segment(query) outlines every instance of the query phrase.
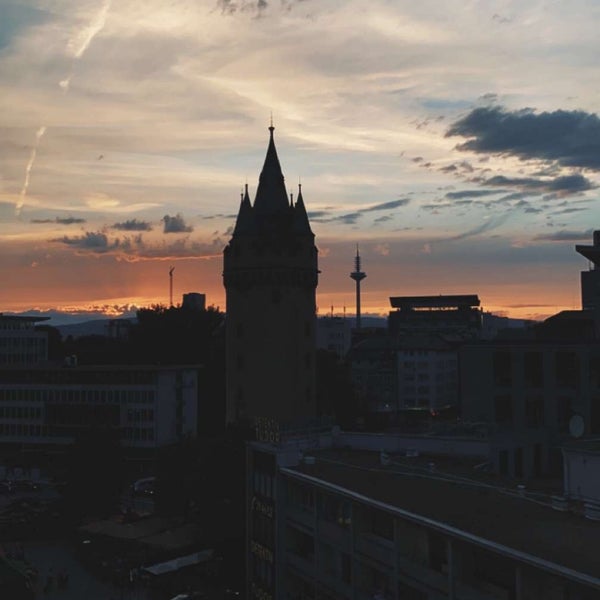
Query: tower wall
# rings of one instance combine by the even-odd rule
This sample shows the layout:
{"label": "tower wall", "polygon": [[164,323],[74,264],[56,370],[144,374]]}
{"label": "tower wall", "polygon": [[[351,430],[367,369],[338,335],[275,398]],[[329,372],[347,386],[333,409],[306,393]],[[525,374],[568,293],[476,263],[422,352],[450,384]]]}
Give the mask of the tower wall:
{"label": "tower wall", "polygon": [[272,201],[264,191],[274,189],[268,177],[282,178],[272,139],[261,177],[263,188],[260,210],[250,206],[249,198],[243,199],[234,234],[224,252],[224,283],[226,290],[226,422],[252,422],[257,417],[265,417],[281,423],[297,421],[316,416],[315,371],[316,321],[317,251],[301,197],[295,206]]}

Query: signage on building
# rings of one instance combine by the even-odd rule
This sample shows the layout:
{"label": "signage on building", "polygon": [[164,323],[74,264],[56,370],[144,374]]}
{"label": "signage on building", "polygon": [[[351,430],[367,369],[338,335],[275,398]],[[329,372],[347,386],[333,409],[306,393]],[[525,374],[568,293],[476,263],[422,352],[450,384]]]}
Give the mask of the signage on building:
{"label": "signage on building", "polygon": [[273,520],[274,514],[274,508],[272,504],[266,502],[255,495],[252,499],[251,503],[251,507],[252,511],[259,513]]}
{"label": "signage on building", "polygon": [[273,552],[269,549],[259,543],[252,540],[250,543],[250,549],[251,553],[255,555],[259,558],[268,562],[272,564],[273,562]]}
{"label": "signage on building", "polygon": [[269,443],[279,443],[280,439],[280,432],[279,423],[273,419],[265,417],[255,417],[255,436],[257,441]]}

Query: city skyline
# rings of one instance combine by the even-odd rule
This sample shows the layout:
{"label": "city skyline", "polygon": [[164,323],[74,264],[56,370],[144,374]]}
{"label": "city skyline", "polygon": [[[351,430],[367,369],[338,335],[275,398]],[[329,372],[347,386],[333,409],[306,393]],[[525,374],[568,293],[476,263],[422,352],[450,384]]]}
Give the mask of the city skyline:
{"label": "city skyline", "polygon": [[320,313],[354,313],[354,285],[349,276],[357,242],[368,277],[361,293],[364,314],[386,313],[393,295],[477,293],[484,309],[523,318],[541,318],[564,308],[579,308],[579,272],[588,265],[574,250],[575,243],[591,243],[600,167],[600,102],[596,95],[599,8],[582,0],[562,6],[554,2],[443,3],[300,1],[137,2],[10,2],[0,0],[0,75],[3,145],[0,155],[1,275],[8,284],[0,294],[0,311],[91,308],[116,314],[126,307],[169,302],[169,268],[175,265],[175,298],[188,291],[206,292],[208,302],[225,309],[221,254],[230,236],[246,181],[253,199],[268,140],[269,115],[273,114],[277,147],[288,190],[296,196],[299,179],[319,252],[320,283],[316,293]]}

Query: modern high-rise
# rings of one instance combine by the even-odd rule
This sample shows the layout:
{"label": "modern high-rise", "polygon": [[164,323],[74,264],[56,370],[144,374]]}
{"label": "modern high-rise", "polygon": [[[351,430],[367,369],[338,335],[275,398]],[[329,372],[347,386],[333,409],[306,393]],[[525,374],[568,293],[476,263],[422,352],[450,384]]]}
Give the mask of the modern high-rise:
{"label": "modern high-rise", "polygon": [[232,238],[225,249],[223,278],[226,292],[226,419],[228,423],[251,422],[258,417],[282,423],[313,417],[315,413],[315,372],[316,288],[318,280],[317,251],[300,188],[295,202],[288,196],[273,137],[274,129],[271,125],[267,152],[253,205],[250,200],[247,186],[243,195]]}

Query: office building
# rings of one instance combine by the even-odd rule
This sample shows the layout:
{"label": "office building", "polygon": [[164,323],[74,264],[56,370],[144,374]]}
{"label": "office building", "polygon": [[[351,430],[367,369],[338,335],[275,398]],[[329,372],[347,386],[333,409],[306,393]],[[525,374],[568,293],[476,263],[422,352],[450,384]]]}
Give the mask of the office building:
{"label": "office building", "polygon": [[48,337],[47,332],[36,330],[35,324],[49,320],[44,317],[28,317],[4,315],[0,312],[0,366],[9,365],[29,365],[39,363],[48,360]]}
{"label": "office building", "polygon": [[547,493],[529,493],[526,489],[493,480],[478,470],[479,456],[458,456],[456,449],[452,458],[421,456],[409,448],[390,451],[381,446],[386,436],[373,436],[369,445],[365,433],[359,447],[353,448],[357,435],[333,431],[329,434],[315,431],[304,437],[280,435],[277,442],[253,442],[248,447],[247,513],[248,523],[248,597],[264,599],[391,600],[593,600],[600,594],[600,560],[596,551],[600,523],[569,510],[566,500]]}
{"label": "office building", "polygon": [[80,433],[84,433],[92,425],[116,430],[124,448],[151,449],[174,443],[197,435],[198,385],[198,366],[81,366],[57,367],[31,366],[0,369],[0,444],[27,447],[58,446],[71,444]]}

